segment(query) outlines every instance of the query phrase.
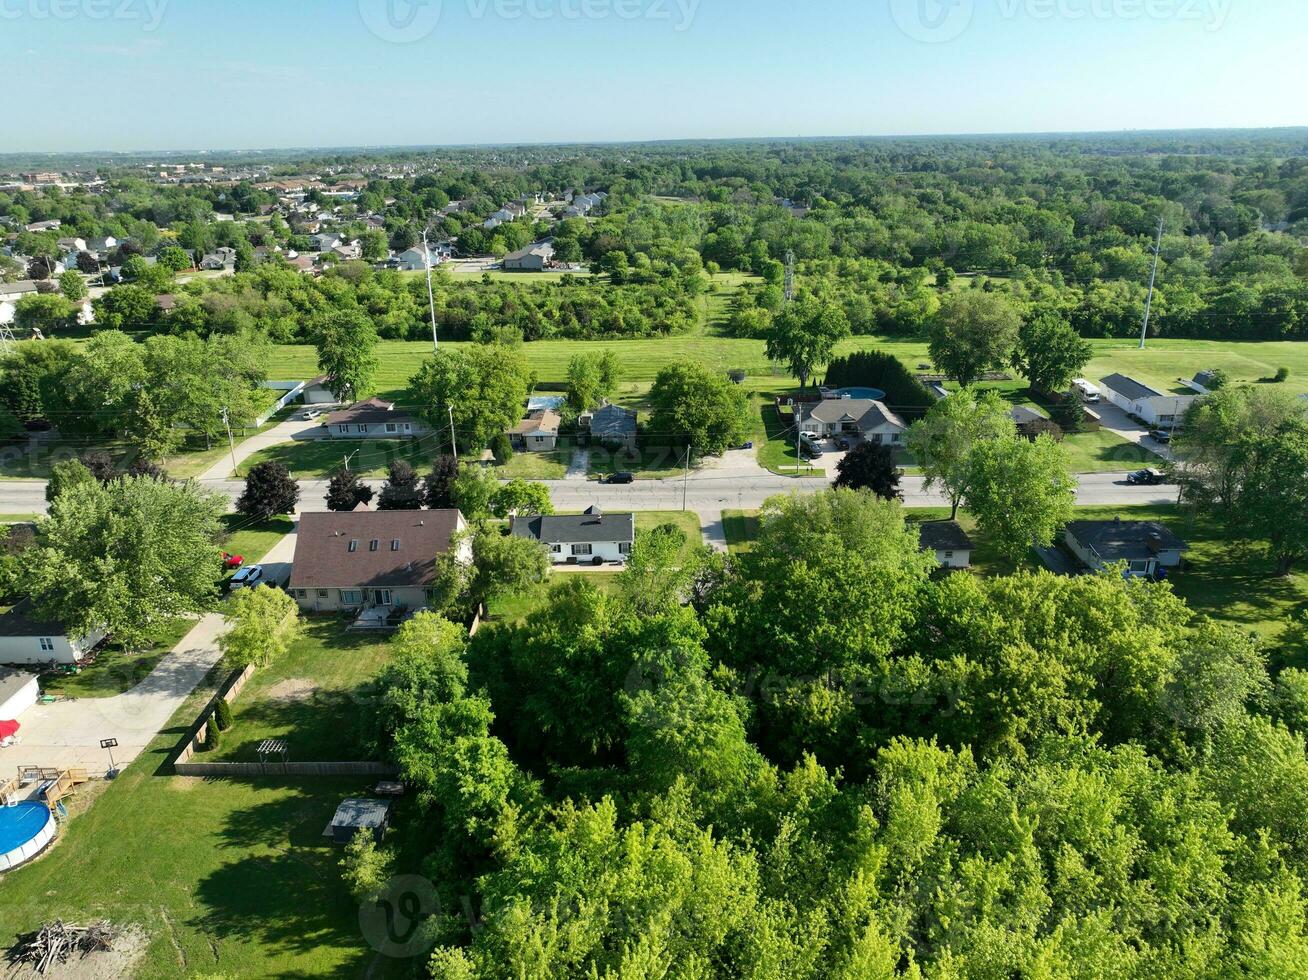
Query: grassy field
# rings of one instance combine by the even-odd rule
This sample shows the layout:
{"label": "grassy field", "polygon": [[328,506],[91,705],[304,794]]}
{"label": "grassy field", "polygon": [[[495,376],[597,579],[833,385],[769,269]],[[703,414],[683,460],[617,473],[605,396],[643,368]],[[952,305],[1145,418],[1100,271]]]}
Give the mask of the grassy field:
{"label": "grassy field", "polygon": [[57,917],[80,922],[106,917],[121,925],[136,925],[148,936],[148,947],[134,975],[140,980],[209,976],[248,977],[401,976],[411,964],[375,956],[359,932],[358,907],[339,880],[340,850],[323,839],[321,832],[343,797],[366,794],[372,780],[261,778],[233,781],[166,776],[167,754],[211,692],[205,688],[192,697],[153,744],[111,784],[94,784],[100,792],[88,808],[90,792],[75,800],[58,844],[40,860],[4,877],[0,907],[0,942],[7,946],[16,935]]}
{"label": "grassy field", "polygon": [[287,534],[294,529],[294,520],[288,516],[278,516],[264,522],[253,522],[242,514],[230,514],[223,517],[224,534],[220,544],[224,551],[244,557],[247,565],[258,562]]}
{"label": "grassy field", "polygon": [[255,750],[259,742],[268,738],[285,738],[293,761],[348,761],[364,758],[351,735],[351,725],[360,707],[359,688],[375,677],[389,661],[388,635],[351,633],[336,617],[320,616],[307,619],[305,630],[285,657],[254,674],[233,707],[234,727],[225,733],[219,750],[203,754],[202,760],[259,761]]}
{"label": "grassy field", "polygon": [[350,469],[365,477],[384,476],[389,466],[399,460],[407,461],[421,473],[425,473],[441,450],[439,439],[433,435],[414,439],[330,439],[296,440],[268,447],[253,454],[243,465],[245,471],[262,462],[276,462],[285,465],[293,476],[304,478],[326,478],[341,468],[345,457],[350,456]]}
{"label": "grassy field", "polygon": [[505,465],[494,467],[493,472],[499,479],[554,480],[561,479],[565,476],[572,453],[571,447],[564,447],[552,452],[515,452]]}

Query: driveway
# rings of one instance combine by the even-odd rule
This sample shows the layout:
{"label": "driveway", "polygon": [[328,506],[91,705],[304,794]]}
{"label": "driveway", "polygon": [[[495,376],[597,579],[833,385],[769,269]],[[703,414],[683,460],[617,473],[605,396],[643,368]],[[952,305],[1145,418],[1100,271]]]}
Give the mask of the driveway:
{"label": "driveway", "polygon": [[1149,436],[1149,428],[1132,420],[1123,409],[1106,401],[1088,406],[1099,415],[1103,427],[1108,429],[1147,452],[1168,460],[1173,459],[1169,449]]}
{"label": "driveway", "polygon": [[[237,466],[256,453],[279,444],[295,440],[311,440],[326,437],[326,431],[320,418],[312,421],[295,418],[278,424],[237,444],[235,450]],[[229,452],[198,477],[202,481],[219,481],[227,479],[233,473],[232,456]]]}
{"label": "driveway", "polygon": [[0,774],[9,775],[21,764],[55,768],[86,768],[94,775],[103,775],[108,767],[108,752],[100,747],[100,739],[116,738],[119,746],[113,750],[114,763],[121,768],[136,758],[166,724],[222,656],[217,642],[227,623],[222,615],[215,613],[205,615],[140,684],[125,693],[106,698],[82,698],[32,706],[20,718],[19,744],[0,750]]}

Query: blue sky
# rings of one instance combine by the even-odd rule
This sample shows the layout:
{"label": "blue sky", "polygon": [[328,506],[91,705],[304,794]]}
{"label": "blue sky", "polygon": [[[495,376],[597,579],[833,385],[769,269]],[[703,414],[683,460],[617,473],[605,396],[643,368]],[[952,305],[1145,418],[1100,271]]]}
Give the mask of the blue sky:
{"label": "blue sky", "polygon": [[1308,3],[1290,0],[417,0],[0,0],[0,64],[5,70],[8,119],[0,152],[436,144],[732,137],[1071,131],[1306,124],[1303,95],[1308,88]]}

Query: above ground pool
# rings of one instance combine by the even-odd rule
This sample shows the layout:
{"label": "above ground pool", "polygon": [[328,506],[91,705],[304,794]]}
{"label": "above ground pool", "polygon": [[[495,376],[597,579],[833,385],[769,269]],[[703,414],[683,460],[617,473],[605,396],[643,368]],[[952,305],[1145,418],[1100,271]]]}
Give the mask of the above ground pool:
{"label": "above ground pool", "polygon": [[879,389],[868,387],[846,387],[837,390],[837,395],[843,398],[872,400],[879,401],[883,400],[885,396],[885,392]]}
{"label": "above ground pool", "polygon": [[28,801],[9,806],[0,806],[0,872],[15,868],[39,854],[55,836],[56,824],[54,817],[44,803]]}

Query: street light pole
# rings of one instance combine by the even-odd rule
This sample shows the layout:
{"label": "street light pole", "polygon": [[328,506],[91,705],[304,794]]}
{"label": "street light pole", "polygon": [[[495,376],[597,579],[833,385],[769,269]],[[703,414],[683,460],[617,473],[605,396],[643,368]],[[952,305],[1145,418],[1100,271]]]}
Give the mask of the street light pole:
{"label": "street light pole", "polygon": [[433,353],[438,351],[438,344],[437,327],[432,279],[432,267],[427,235],[428,227],[424,227],[422,237],[426,275],[426,279],[433,340]]}
{"label": "street light pole", "polygon": [[225,405],[222,410],[222,417],[229,442],[229,449],[231,456],[233,471],[233,476],[239,476],[237,462],[234,449],[234,441],[230,425],[228,410]]}
{"label": "street light pole", "polygon": [[452,455],[457,465],[458,457],[456,436],[452,409],[452,405],[447,404],[447,408],[449,416],[451,437]]}
{"label": "street light pole", "polygon": [[688,480],[689,466],[689,462],[691,454],[691,447],[689,444],[686,449],[686,454],[684,464],[683,487],[683,513],[687,508]]}

